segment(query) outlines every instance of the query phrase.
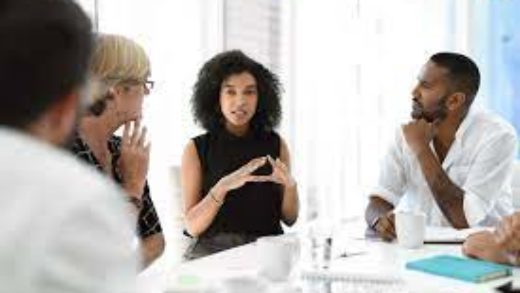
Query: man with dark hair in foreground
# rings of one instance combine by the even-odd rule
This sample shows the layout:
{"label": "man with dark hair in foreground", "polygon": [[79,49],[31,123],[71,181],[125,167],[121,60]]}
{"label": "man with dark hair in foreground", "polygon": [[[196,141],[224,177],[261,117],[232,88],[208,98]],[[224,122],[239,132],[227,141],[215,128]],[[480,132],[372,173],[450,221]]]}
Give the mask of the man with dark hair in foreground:
{"label": "man with dark hair in foreground", "polygon": [[387,241],[395,238],[394,209],[418,210],[425,213],[427,225],[440,226],[449,226],[459,229],[480,225],[494,225],[503,217],[512,212],[512,197],[510,183],[516,148],[516,134],[512,126],[503,120],[472,105],[480,84],[480,75],[476,64],[466,56],[454,53],[439,53],[430,57],[420,73],[417,86],[412,90],[413,100],[412,121],[402,126],[382,163],[378,185],[371,194],[365,216],[369,227],[378,235]]}
{"label": "man with dark hair in foreground", "polygon": [[137,270],[136,255],[131,245],[133,232],[129,211],[119,190],[95,171],[77,161],[72,155],[56,147],[67,143],[76,124],[79,112],[86,102],[80,93],[84,87],[93,38],[90,21],[82,10],[71,0],[5,0],[0,3],[0,84],[2,90],[0,102],[0,223],[2,234],[0,238],[0,292],[48,293],[67,292],[103,293],[132,292]]}

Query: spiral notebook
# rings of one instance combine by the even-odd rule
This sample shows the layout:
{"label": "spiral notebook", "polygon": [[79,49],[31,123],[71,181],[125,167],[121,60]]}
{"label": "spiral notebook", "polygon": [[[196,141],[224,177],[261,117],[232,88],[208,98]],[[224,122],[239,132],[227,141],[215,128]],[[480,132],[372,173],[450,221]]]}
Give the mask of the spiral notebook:
{"label": "spiral notebook", "polygon": [[376,273],[350,272],[344,271],[327,270],[302,270],[301,275],[302,279],[306,280],[315,281],[322,281],[345,282],[350,282],[388,284],[402,284],[403,280],[398,277],[386,274]]}

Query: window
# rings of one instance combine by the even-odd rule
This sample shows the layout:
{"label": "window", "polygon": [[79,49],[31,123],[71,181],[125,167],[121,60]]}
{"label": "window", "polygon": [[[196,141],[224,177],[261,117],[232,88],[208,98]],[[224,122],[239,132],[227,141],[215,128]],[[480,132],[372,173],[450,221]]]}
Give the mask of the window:
{"label": "window", "polygon": [[282,70],[285,74],[285,86],[290,89],[285,98],[290,100],[289,116],[284,115],[284,124],[292,150],[295,174],[298,179],[302,205],[301,220],[310,219],[317,214],[337,220],[358,216],[363,213],[368,194],[378,178],[379,162],[399,125],[408,119],[411,107],[411,91],[420,68],[431,54],[441,50],[458,50],[464,46],[464,37],[453,37],[459,30],[461,17],[454,18],[456,8],[450,1],[426,1],[327,0],[323,1],[292,1],[282,17],[292,18],[283,22],[285,26],[283,38],[289,39],[290,48],[284,50],[283,60],[290,60]]}
{"label": "window", "polygon": [[520,1],[477,1],[472,8],[472,12],[475,16],[470,24],[471,34],[471,44],[481,68],[482,79],[480,101],[497,112],[513,124],[518,132],[520,131],[520,28],[519,12],[520,8]]}

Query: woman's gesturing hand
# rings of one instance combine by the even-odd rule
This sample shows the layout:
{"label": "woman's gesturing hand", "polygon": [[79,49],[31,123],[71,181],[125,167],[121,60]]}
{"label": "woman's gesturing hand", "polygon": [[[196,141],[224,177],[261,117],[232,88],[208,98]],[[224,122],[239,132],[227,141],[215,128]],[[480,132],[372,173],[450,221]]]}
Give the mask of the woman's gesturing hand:
{"label": "woman's gesturing hand", "polygon": [[219,181],[214,188],[217,193],[226,193],[229,191],[240,188],[248,182],[262,182],[269,181],[269,176],[263,176],[253,175],[252,173],[259,168],[265,164],[266,164],[267,159],[264,155],[263,157],[256,158],[250,161],[242,167],[222,178]]}
{"label": "woman's gesturing hand", "polygon": [[283,187],[293,187],[297,184],[296,183],[290,172],[290,171],[286,164],[284,164],[278,157],[275,161],[271,156],[267,156],[268,160],[272,167],[273,171],[271,175],[269,176],[270,181],[283,185],[285,186]]}

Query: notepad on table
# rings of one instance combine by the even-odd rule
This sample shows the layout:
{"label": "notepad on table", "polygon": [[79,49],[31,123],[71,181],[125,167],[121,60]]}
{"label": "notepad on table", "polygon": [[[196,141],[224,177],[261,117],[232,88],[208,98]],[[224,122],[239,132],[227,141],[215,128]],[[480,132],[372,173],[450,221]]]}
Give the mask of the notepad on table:
{"label": "notepad on table", "polygon": [[406,268],[413,270],[421,271],[433,274],[457,279],[476,283],[483,282],[503,277],[510,276],[512,272],[510,267],[484,261],[448,255],[441,255],[406,263]]}
{"label": "notepad on table", "polygon": [[424,243],[429,244],[454,244],[463,243],[468,236],[474,233],[485,231],[491,231],[494,229],[491,227],[478,227],[463,229],[458,230],[451,227],[441,227],[428,226],[426,229]]}
{"label": "notepad on table", "polygon": [[321,270],[302,270],[301,275],[302,279],[306,280],[325,281],[348,282],[365,282],[369,283],[392,284],[398,284],[403,282],[402,279],[397,276],[393,275],[374,272],[362,272],[342,271],[338,271],[332,270],[325,269]]}

